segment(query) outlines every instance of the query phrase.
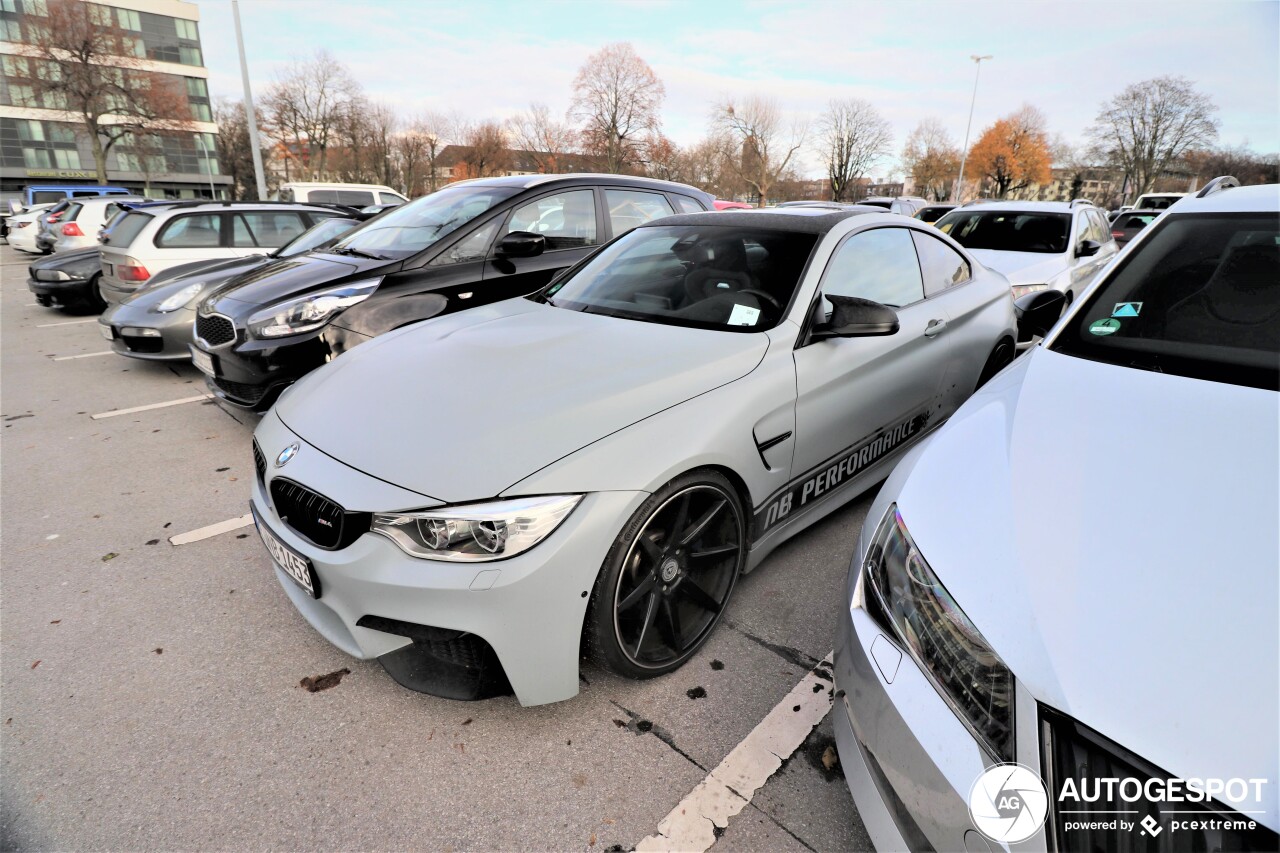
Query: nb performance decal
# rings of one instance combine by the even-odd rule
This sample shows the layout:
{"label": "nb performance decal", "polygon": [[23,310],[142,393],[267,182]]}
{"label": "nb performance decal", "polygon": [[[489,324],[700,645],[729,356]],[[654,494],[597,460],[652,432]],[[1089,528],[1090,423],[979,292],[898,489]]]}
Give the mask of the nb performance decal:
{"label": "nb performance decal", "polygon": [[803,510],[836,490],[923,431],[930,418],[930,412],[923,412],[878,432],[868,439],[846,450],[794,481],[769,500],[755,514],[756,537],[761,536],[776,525],[787,520],[794,513]]}

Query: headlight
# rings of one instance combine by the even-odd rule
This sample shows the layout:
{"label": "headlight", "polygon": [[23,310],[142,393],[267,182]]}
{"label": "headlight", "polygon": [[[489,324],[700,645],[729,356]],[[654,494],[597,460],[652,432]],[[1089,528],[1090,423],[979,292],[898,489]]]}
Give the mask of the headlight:
{"label": "headlight", "polygon": [[1041,291],[1049,288],[1049,284],[1033,284],[1029,285],[1012,285],[1013,298],[1016,299],[1028,293]]}
{"label": "headlight", "polygon": [[61,270],[38,269],[35,273],[35,279],[43,281],[60,281],[83,280],[83,276],[73,275]]}
{"label": "headlight", "polygon": [[1010,671],[945,589],[917,549],[895,505],[891,506],[874,535],[864,565],[865,578],[870,589],[866,599],[868,611],[894,633],[955,713],[993,757],[1008,762],[1014,761],[1014,679]]}
{"label": "headlight", "polygon": [[269,307],[250,316],[248,326],[250,333],[258,337],[269,338],[305,333],[321,327],[341,311],[368,298],[382,281],[380,277],[317,292]]}
{"label": "headlight", "polygon": [[153,310],[160,313],[169,313],[177,310],[185,306],[200,293],[204,285],[201,281],[183,288],[156,305]]}
{"label": "headlight", "polygon": [[411,556],[429,559],[462,562],[477,562],[504,559],[528,550],[554,531],[580,501],[582,495],[530,497],[476,504],[448,507],[409,513],[374,514],[371,531],[388,537]]}

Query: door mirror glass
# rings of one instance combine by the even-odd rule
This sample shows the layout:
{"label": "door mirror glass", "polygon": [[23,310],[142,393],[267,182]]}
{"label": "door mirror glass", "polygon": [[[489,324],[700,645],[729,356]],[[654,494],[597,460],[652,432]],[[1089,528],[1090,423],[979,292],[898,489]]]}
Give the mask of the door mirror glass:
{"label": "door mirror glass", "polygon": [[514,231],[502,236],[495,248],[495,254],[500,257],[530,257],[542,254],[545,248],[546,241],[543,235],[525,231]]}
{"label": "door mirror glass", "polygon": [[1096,255],[1101,248],[1101,244],[1097,241],[1093,240],[1084,240],[1079,245],[1076,253],[1078,257],[1088,257]]}
{"label": "door mirror glass", "polygon": [[1064,294],[1060,291],[1049,289],[1026,294],[1014,301],[1015,312],[1020,337],[1028,341],[1034,336],[1045,336],[1060,317],[1066,300]]}
{"label": "door mirror glass", "polygon": [[832,303],[831,321],[815,328],[811,340],[820,340],[836,337],[891,336],[899,331],[899,322],[895,311],[886,305],[862,298],[828,294],[826,298]]}

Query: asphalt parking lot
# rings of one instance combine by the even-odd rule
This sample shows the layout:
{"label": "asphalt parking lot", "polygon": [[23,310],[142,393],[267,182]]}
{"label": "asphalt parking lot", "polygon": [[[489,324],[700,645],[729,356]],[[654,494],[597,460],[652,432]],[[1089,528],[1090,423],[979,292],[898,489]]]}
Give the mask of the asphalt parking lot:
{"label": "asphalt parking lot", "polygon": [[[9,849],[206,849],[210,848],[630,850],[647,838],[831,650],[849,557],[872,494],[863,496],[777,552],[739,584],[722,626],[693,661],[672,675],[645,682],[624,681],[584,663],[580,696],[554,705],[523,709],[510,697],[467,704],[413,693],[397,685],[376,662],[355,661],[329,645],[303,621],[279,587],[252,525],[174,545],[170,539],[245,515],[253,473],[249,440],[257,418],[205,400],[203,380],[192,366],[156,365],[107,354],[94,320],[36,306],[25,286],[28,256],[0,245],[0,306],[3,598],[0,673],[0,846]],[[838,769],[822,760],[834,743],[826,716],[713,839],[716,850],[863,850],[871,847]],[[332,688],[309,693],[301,679],[349,669]]]}

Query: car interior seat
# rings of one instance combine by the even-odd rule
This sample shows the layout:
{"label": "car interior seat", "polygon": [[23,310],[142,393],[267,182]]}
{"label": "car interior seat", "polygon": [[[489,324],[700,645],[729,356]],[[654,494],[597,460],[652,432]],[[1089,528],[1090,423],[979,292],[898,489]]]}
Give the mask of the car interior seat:
{"label": "car interior seat", "polygon": [[758,289],[758,283],[749,270],[745,248],[740,238],[701,241],[696,247],[693,259],[695,266],[685,277],[686,307],[714,297],[747,289]]}
{"label": "car interior seat", "polygon": [[1241,245],[1229,249],[1203,287],[1170,307],[1166,313],[1164,333],[1167,340],[1219,345],[1228,334],[1232,345],[1273,352],[1280,349],[1280,302],[1276,298],[1276,288],[1280,286],[1280,245],[1272,244]]}

